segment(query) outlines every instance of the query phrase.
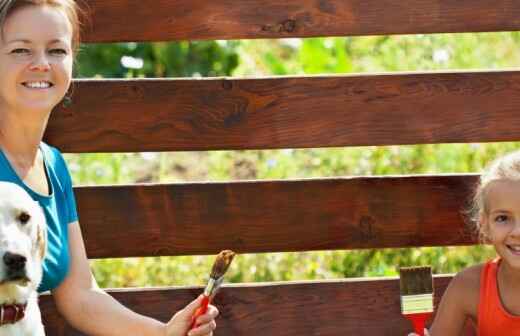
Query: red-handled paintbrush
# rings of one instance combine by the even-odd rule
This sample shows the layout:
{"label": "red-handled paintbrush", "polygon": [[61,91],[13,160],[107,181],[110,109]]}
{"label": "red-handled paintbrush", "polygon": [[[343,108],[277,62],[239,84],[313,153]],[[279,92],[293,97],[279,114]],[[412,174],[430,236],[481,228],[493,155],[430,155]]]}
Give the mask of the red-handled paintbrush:
{"label": "red-handled paintbrush", "polygon": [[235,255],[234,251],[228,250],[222,250],[217,256],[212,268],[209,280],[203,294],[203,299],[200,307],[196,311],[192,318],[192,323],[190,327],[190,330],[196,327],[196,319],[200,316],[206,313],[208,306],[220,287],[224,279],[224,275],[228,269]]}
{"label": "red-handled paintbrush", "polygon": [[402,314],[412,322],[416,335],[424,336],[424,329],[427,321],[431,316],[433,312],[433,285],[431,267],[408,267],[406,268],[400,268],[400,283],[401,305]]}

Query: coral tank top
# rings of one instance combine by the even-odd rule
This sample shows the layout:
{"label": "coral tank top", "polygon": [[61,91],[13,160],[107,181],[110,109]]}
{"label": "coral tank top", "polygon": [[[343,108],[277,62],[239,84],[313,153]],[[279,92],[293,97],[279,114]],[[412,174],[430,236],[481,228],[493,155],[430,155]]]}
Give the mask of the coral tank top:
{"label": "coral tank top", "polygon": [[497,277],[500,258],[487,262],[484,266],[481,275],[479,304],[478,309],[478,336],[496,336],[500,335],[515,336],[520,336],[520,316],[513,315],[506,311],[501,302],[498,290]]}

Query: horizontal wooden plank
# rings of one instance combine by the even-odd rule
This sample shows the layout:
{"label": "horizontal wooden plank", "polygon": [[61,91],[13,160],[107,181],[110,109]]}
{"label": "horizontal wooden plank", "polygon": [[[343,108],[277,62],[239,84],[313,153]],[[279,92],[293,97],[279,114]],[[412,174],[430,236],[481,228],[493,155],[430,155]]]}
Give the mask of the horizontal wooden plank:
{"label": "horizontal wooden plank", "polygon": [[66,109],[62,108],[52,114],[46,140],[66,152],[119,152],[242,149],[291,148],[466,142],[512,141],[520,139],[520,94],[520,72],[506,72],[446,73],[315,77],[291,77],[256,79],[148,80],[82,80],[75,83],[73,105]]}
{"label": "horizontal wooden plank", "polygon": [[[411,325],[400,313],[399,283],[397,279],[362,280],[358,279],[332,281],[224,286],[215,301],[221,313],[217,321],[218,326],[215,336],[224,335],[279,336],[314,335],[328,336],[351,335],[363,336],[367,335],[398,336],[407,335],[411,330]],[[169,319],[173,313],[198,295],[202,288],[185,288],[183,289],[168,289],[112,291],[112,295],[121,302],[137,312],[165,321]],[[83,335],[63,322],[49,296],[44,296],[41,301],[44,321],[48,335],[59,336],[76,336]],[[447,276],[439,276],[434,281],[437,304],[451,277]],[[467,336],[474,334],[466,332]]]}
{"label": "horizontal wooden plank", "polygon": [[471,229],[464,222],[461,211],[478,176],[426,176],[311,179],[296,181],[271,181],[124,186],[76,188],[80,218],[89,258],[144,256],[214,254],[224,249],[231,249],[239,253],[274,252],[424,246],[469,245],[475,242]]}
{"label": "horizontal wooden plank", "polygon": [[120,0],[116,1],[96,0],[86,0],[91,14],[91,24],[85,31],[85,41],[93,42],[172,40],[242,39],[261,38],[362,35],[494,31],[511,31],[520,29],[520,9],[515,0],[475,0],[469,1],[441,0],[287,0],[282,2],[274,0],[217,0],[213,1],[201,0],[154,0],[152,5],[146,1]]}

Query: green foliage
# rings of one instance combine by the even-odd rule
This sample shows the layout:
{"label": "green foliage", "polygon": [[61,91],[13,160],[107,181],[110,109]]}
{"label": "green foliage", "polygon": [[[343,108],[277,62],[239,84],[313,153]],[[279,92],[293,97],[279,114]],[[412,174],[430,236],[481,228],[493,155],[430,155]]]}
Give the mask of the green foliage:
{"label": "green foliage", "polygon": [[[229,75],[240,76],[281,75],[460,69],[492,69],[517,67],[520,63],[520,33],[484,33],[480,34],[455,34],[337,38],[290,39],[217,42],[92,45],[84,48],[78,62],[80,76],[126,77],[205,76]],[[66,155],[76,184],[98,184],[222,180],[303,178],[334,176],[455,173],[479,172],[489,162],[497,156],[520,147],[520,143],[494,143],[490,144],[444,144],[432,145],[250,151],[227,151],[192,153],[151,153]],[[489,259],[494,255],[493,249],[487,246],[468,247],[457,247],[280,253],[240,255],[233,264],[228,279],[233,282],[266,281],[396,275],[396,266],[431,264],[435,273],[453,273],[469,265]],[[94,274],[102,286],[113,287],[125,286],[202,285],[214,257],[184,257],[139,258],[98,260],[93,262]],[[143,60],[143,67],[139,69],[124,68],[120,63],[124,55]]]}
{"label": "green foliage", "polygon": [[[205,153],[186,153],[134,154],[109,154],[66,155],[76,184],[90,184],[94,181],[103,183],[168,182],[191,180],[271,179],[356,175],[385,175],[421,173],[456,173],[477,172],[497,156],[520,147],[519,143],[473,144],[376,147],[299,150],[238,151],[224,151]],[[494,252],[490,247],[476,246],[472,247],[458,247],[311,252],[299,253],[276,253],[241,255],[235,261],[228,278],[234,282],[295,280],[300,279],[328,279],[346,277],[379,276],[395,275],[397,265],[412,265],[431,264],[435,273],[453,273],[469,265],[492,258]],[[201,284],[210,268],[213,257],[176,257],[116,259],[98,260],[93,263],[94,273],[101,284],[108,287],[131,286],[188,285]],[[131,167],[126,170],[119,167]]]}
{"label": "green foliage", "polygon": [[492,69],[515,68],[520,64],[520,32],[509,32],[506,33],[448,34],[385,36],[334,38],[290,39],[275,41],[265,40],[243,41],[238,48],[241,62],[234,72],[235,75],[275,75],[333,73],[372,72],[443,70],[448,69]]}
{"label": "green foliage", "polygon": [[[110,78],[157,77],[168,77],[219,76],[230,75],[232,71],[238,64],[238,56],[235,51],[237,42],[205,42],[186,42],[166,43],[162,42],[150,43],[122,43],[110,45],[94,44],[83,46],[77,60],[76,72],[78,77],[93,77],[97,76]],[[141,68],[132,68],[124,67],[121,59],[125,56],[140,60],[144,63]]]}

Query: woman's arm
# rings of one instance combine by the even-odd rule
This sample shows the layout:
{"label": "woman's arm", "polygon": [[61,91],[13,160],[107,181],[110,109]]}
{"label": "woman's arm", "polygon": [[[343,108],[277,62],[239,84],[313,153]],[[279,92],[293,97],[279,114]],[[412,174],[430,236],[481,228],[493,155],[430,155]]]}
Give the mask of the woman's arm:
{"label": "woman's arm", "polygon": [[[65,279],[52,293],[58,309],[71,325],[85,333],[95,336],[137,335],[150,336],[185,336],[187,330],[191,321],[191,317],[200,303],[200,297],[185,308],[177,313],[168,324],[138,314],[125,307],[112,297],[99,288],[91,272],[78,222],[69,224],[70,269],[69,273]],[[211,306],[206,315],[200,317],[199,321],[204,324],[192,331],[189,335],[210,335],[215,326],[214,318],[219,314],[215,307]]]}

